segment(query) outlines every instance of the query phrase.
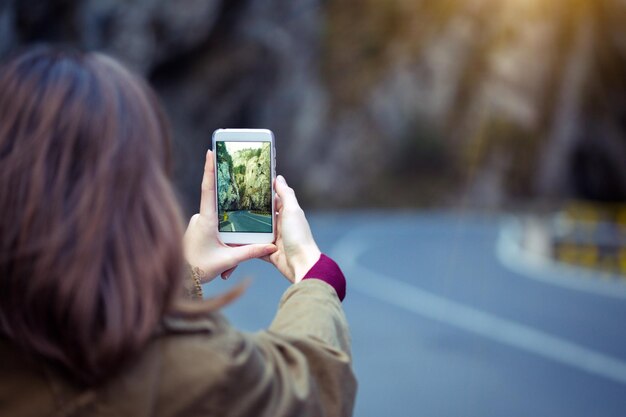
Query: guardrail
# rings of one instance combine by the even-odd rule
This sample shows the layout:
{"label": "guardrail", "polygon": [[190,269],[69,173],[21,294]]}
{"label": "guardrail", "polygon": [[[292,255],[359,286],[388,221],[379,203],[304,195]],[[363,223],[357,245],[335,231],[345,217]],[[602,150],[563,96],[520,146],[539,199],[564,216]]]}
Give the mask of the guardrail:
{"label": "guardrail", "polygon": [[552,222],[552,229],[549,235],[551,240],[551,256],[557,261],[582,267],[595,269],[618,274],[626,279],[626,205],[620,204],[600,204],[584,202],[574,202],[569,204],[555,216]]}

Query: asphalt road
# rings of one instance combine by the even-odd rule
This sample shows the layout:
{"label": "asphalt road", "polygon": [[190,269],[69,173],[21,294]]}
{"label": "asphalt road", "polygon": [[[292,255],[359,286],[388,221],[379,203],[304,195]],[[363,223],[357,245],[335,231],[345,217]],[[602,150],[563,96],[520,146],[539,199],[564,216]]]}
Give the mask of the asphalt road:
{"label": "asphalt road", "polygon": [[[396,416],[626,416],[626,284],[593,275],[557,270],[549,270],[550,279],[543,279],[536,267],[526,268],[518,258],[508,260],[500,238],[503,218],[432,213],[345,213],[308,215],[321,250],[336,258],[348,278],[348,292],[344,307],[351,325],[354,363],[359,385],[355,416],[363,417]],[[253,284],[242,298],[226,309],[226,315],[237,327],[250,331],[262,329],[270,323],[282,292],[289,285],[271,266],[261,261],[252,261],[241,266],[226,283],[218,279],[204,288],[208,294],[220,292],[244,277],[253,277]],[[583,286],[569,284],[578,280],[586,282]],[[596,285],[602,286],[603,291],[593,291]]]}
{"label": "asphalt road", "polygon": [[220,223],[221,230],[226,231],[226,230],[236,232],[262,232],[271,233],[272,229],[271,220],[270,216],[265,216],[253,213],[247,210],[242,210],[240,211],[234,211],[228,212],[228,221]]}

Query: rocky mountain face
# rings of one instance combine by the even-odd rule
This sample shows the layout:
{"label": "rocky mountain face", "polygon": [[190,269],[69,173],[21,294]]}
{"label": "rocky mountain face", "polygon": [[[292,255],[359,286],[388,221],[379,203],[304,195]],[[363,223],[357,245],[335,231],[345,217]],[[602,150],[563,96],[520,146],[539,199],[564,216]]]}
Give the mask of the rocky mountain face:
{"label": "rocky mountain face", "polygon": [[256,212],[271,213],[271,156],[269,143],[265,144],[260,148],[254,149],[244,149],[229,153],[223,142],[218,142],[217,146],[218,160],[217,174],[218,188],[218,200],[220,212],[236,210],[251,210]]}
{"label": "rocky mountain face", "polygon": [[[419,194],[430,196],[432,188],[436,187],[435,199],[471,206],[501,207],[516,202],[537,199],[556,201],[571,198],[626,202],[626,97],[626,2],[615,0],[560,0],[548,3],[538,1],[456,0],[441,2],[392,0],[377,8],[374,2],[347,1],[330,3],[325,79],[330,88],[335,125],[345,127],[341,140],[352,143],[350,156],[366,145],[370,152],[352,161],[368,168],[368,173],[386,179],[389,200],[415,189],[413,201],[419,201]],[[350,160],[335,165],[350,166]],[[446,197],[440,191],[452,190]]]}
{"label": "rocky mountain face", "polygon": [[[501,207],[519,200],[579,198],[626,201],[626,62],[626,4],[621,0],[560,0],[552,1],[450,0],[445,2],[390,0],[383,3],[372,0],[178,0],[147,0],[132,2],[120,0],[5,0],[0,3],[0,56],[19,46],[40,41],[60,41],[112,54],[148,78],[163,100],[174,127],[177,168],[175,181],[191,213],[197,205],[204,152],[209,145],[211,132],[218,127],[264,127],[275,131],[278,152],[277,169],[288,178],[305,206],[419,205],[456,204]],[[239,178],[224,198],[234,198],[236,186],[255,186]]]}
{"label": "rocky mountain face", "polygon": [[233,161],[222,142],[218,142],[217,147],[218,147],[217,151],[219,155],[217,167],[218,211],[221,214],[225,211],[237,210],[240,197],[240,191],[233,172]]}
{"label": "rocky mountain face", "polygon": [[258,211],[266,213],[271,213],[271,167],[269,142],[260,149],[241,150],[233,154],[233,164],[234,180],[239,190],[239,205],[240,209]]}

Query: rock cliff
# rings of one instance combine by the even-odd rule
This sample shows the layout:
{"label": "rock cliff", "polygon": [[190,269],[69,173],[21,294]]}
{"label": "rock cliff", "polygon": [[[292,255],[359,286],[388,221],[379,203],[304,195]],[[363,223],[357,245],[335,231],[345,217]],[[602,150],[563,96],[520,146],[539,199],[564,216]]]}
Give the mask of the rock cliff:
{"label": "rock cliff", "polygon": [[[498,206],[528,198],[580,198],[626,200],[626,107],[622,98],[626,95],[626,26],[622,22],[626,6],[621,0],[559,0],[547,3],[539,1],[457,0],[442,2],[388,0],[383,5],[376,1],[208,0],[148,0],[133,2],[118,0],[7,0],[0,2],[0,56],[30,42],[60,41],[113,54],[149,79],[164,102],[173,123],[177,166],[174,177],[191,213],[199,200],[198,183],[211,130],[221,127],[265,127],[274,130],[277,140],[278,168],[298,190],[300,199],[309,206],[413,205],[463,203]],[[223,201],[232,201],[236,193],[234,184]]]}
{"label": "rock cliff", "polygon": [[218,159],[220,162],[217,167],[218,202],[218,210],[220,215],[225,211],[237,210],[240,197],[240,193],[236,181],[234,180],[233,165],[233,161],[226,148],[222,142],[218,142],[217,147]]}
{"label": "rock cliff", "polygon": [[242,150],[233,154],[233,169],[235,181],[239,190],[240,196],[239,205],[241,209],[258,211],[266,213],[271,213],[271,167],[269,143],[264,145],[259,149]]}

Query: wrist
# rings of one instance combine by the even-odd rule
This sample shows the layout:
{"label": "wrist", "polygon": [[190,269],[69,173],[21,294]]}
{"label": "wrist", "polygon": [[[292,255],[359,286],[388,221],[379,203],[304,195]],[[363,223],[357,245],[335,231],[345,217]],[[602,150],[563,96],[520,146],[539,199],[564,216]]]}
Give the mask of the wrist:
{"label": "wrist", "polygon": [[305,251],[299,256],[297,261],[294,264],[293,270],[294,272],[294,283],[300,282],[305,275],[321,257],[321,252],[316,246]]}
{"label": "wrist", "polygon": [[313,279],[317,279],[325,282],[333,287],[340,301],[344,300],[346,292],[346,279],[337,263],[326,255],[322,254],[319,259],[314,265],[305,275],[302,280]]}

